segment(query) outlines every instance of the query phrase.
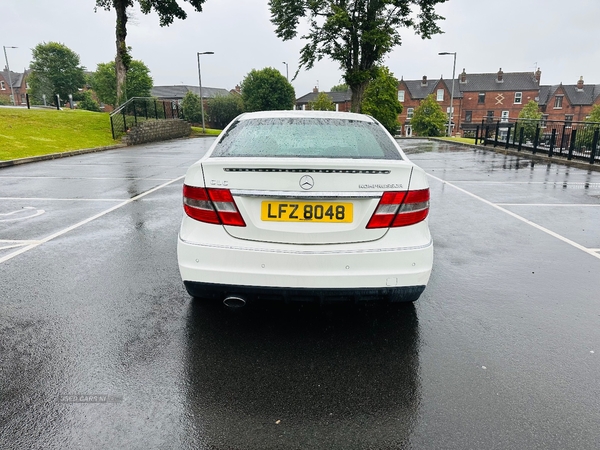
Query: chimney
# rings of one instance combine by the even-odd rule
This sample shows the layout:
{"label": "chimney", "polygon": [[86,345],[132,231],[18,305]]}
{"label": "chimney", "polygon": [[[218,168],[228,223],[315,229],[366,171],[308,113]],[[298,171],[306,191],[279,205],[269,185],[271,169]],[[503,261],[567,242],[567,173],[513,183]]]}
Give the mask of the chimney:
{"label": "chimney", "polygon": [[460,75],[460,83],[466,83],[467,79],[466,78],[466,72],[464,67],[463,70],[461,74]]}
{"label": "chimney", "polygon": [[318,93],[319,91],[318,87],[316,85],[313,89],[313,93]]}
{"label": "chimney", "polygon": [[534,75],[538,85],[540,84],[541,80],[541,71],[538,67]]}
{"label": "chimney", "polygon": [[241,93],[241,88],[239,84],[235,86],[235,90],[236,92]]}
{"label": "chimney", "polygon": [[427,77],[425,74],[422,79],[421,86],[427,86],[428,84]]}
{"label": "chimney", "polygon": [[583,76],[582,75],[577,83],[577,90],[581,91],[583,90],[584,84]]}
{"label": "chimney", "polygon": [[500,68],[497,74],[497,82],[503,82],[503,77],[504,71],[503,73],[502,68]]}

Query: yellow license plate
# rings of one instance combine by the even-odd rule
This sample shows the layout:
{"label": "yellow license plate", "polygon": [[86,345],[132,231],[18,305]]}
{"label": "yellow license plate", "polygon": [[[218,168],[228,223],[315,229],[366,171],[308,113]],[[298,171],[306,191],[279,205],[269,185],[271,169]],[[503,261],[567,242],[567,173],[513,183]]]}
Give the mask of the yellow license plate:
{"label": "yellow license plate", "polygon": [[353,203],[324,202],[302,202],[288,201],[284,202],[276,201],[263,201],[261,207],[261,219],[264,221],[306,222],[345,223],[353,222]]}

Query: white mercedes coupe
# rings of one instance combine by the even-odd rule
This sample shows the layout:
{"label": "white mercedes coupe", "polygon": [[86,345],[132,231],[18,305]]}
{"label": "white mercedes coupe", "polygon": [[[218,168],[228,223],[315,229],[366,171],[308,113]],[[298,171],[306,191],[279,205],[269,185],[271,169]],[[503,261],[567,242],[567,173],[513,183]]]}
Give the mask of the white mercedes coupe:
{"label": "white mercedes coupe", "polygon": [[433,260],[433,244],[428,225],[430,192],[425,172],[409,160],[389,133],[373,117],[351,113],[311,111],[271,111],[243,114],[231,122],[205,155],[188,169],[183,186],[183,218],[178,237],[178,263],[184,284],[191,297],[221,298],[228,306],[241,306],[250,300],[385,300],[393,302],[410,302],[418,299],[430,278]]}

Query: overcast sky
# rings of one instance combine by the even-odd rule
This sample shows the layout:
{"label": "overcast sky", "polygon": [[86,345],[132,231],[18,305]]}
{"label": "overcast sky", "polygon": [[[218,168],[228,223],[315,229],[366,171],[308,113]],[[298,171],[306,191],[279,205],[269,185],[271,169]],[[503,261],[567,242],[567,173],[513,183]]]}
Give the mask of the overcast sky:
{"label": "overcast sky", "polygon": [[[496,72],[500,67],[506,72],[533,72],[537,66],[542,69],[542,84],[575,84],[581,75],[587,84],[600,84],[600,0],[449,0],[436,10],[447,19],[440,23],[445,33],[426,40],[415,37],[411,30],[402,30],[403,45],[395,49],[384,61],[397,78],[419,79],[426,74],[429,78],[452,77],[452,56],[438,56],[439,51],[457,52],[457,77],[464,67],[468,73]],[[196,52],[215,51],[214,55],[203,56],[201,61],[203,86],[233,89],[250,70],[271,66],[286,74],[285,60],[289,65],[290,80],[296,70],[302,40],[283,42],[276,37],[270,18],[267,0],[206,0],[203,13],[197,13],[187,6],[188,20],[176,20],[170,27],[160,28],[156,14],[144,15],[134,8],[128,28],[127,44],[131,46],[134,59],[141,59],[150,69],[155,85],[198,84]],[[7,50],[10,68],[18,73],[30,64],[32,48],[40,42],[56,41],[64,44],[80,55],[82,66],[94,71],[97,64],[115,59],[115,13],[102,10],[94,12],[95,0],[1,0],[3,12],[0,33],[1,45],[19,47]],[[338,64],[324,59],[311,70],[301,72],[293,83],[298,98],[317,85],[324,91],[343,81]]]}

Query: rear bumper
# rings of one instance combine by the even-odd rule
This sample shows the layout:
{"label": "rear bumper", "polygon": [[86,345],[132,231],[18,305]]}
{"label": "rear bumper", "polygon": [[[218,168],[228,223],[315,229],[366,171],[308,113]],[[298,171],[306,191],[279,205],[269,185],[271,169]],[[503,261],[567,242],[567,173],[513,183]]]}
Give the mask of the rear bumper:
{"label": "rear bumper", "polygon": [[411,286],[375,289],[321,289],[299,288],[265,287],[235,285],[215,284],[190,281],[184,281],[184,285],[191,296],[199,298],[208,298],[222,300],[229,296],[242,298],[246,301],[305,301],[320,302],[351,301],[356,302],[377,300],[410,301],[416,300],[424,290],[426,286]]}
{"label": "rear bumper", "polygon": [[208,244],[190,243],[178,238],[178,261],[182,278],[186,285],[199,284],[267,288],[306,289],[381,290],[385,292],[404,287],[426,286],[430,276],[433,260],[433,245],[431,241],[424,246],[404,248],[381,248],[372,243],[372,248],[352,246],[329,251],[323,246],[296,246],[292,250],[289,246],[273,244],[270,248],[255,246],[250,242],[243,243],[248,247]]}

